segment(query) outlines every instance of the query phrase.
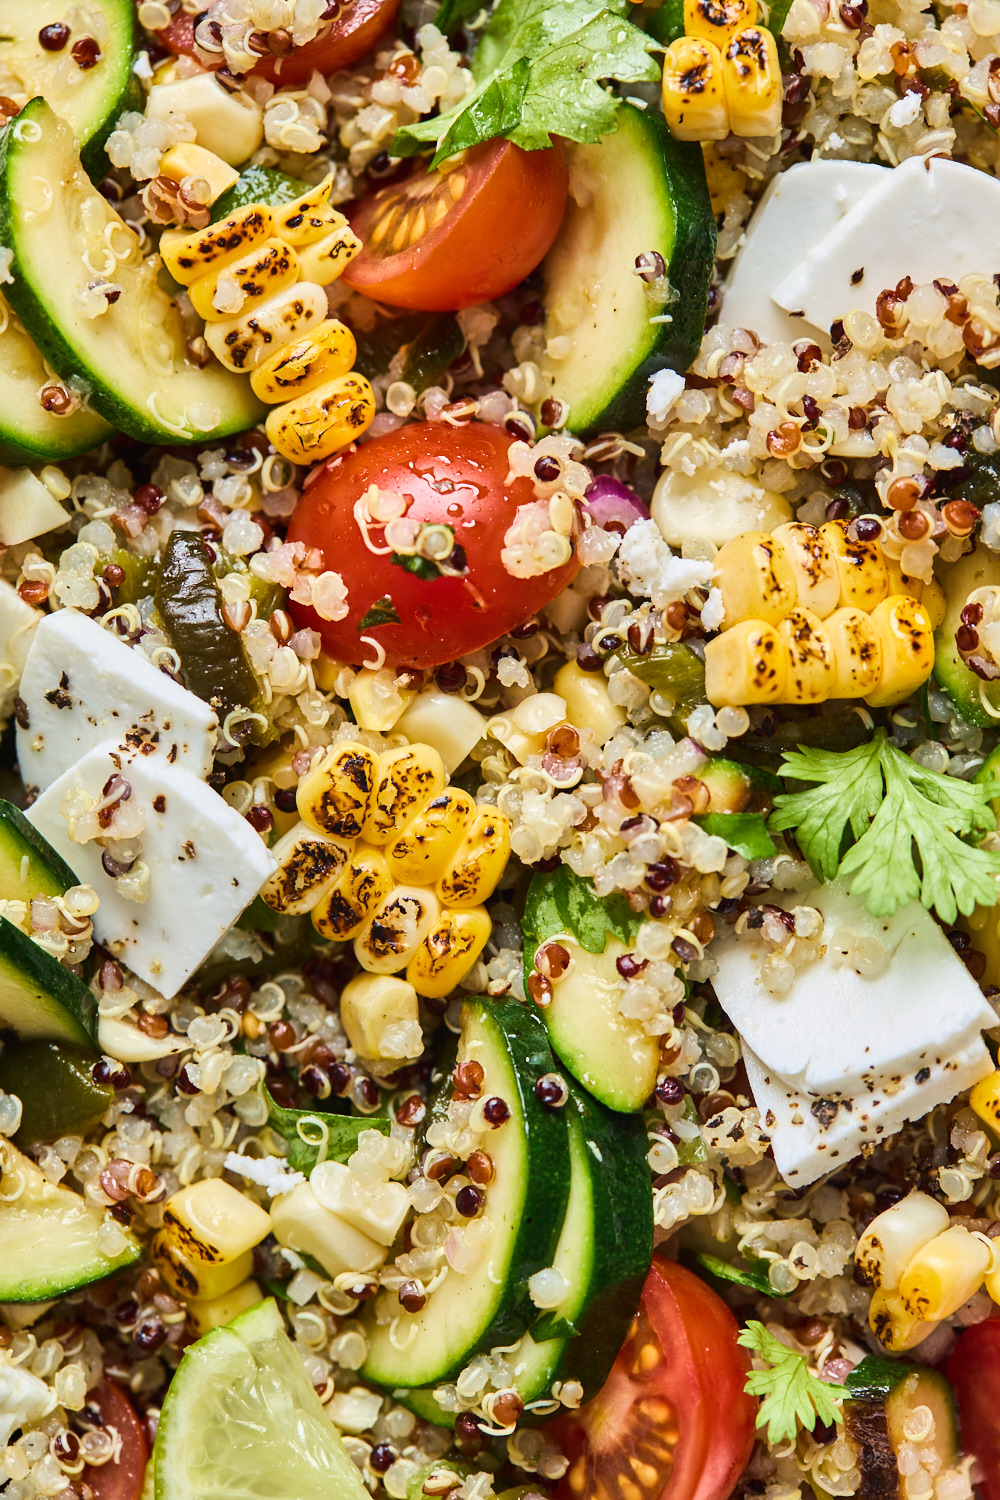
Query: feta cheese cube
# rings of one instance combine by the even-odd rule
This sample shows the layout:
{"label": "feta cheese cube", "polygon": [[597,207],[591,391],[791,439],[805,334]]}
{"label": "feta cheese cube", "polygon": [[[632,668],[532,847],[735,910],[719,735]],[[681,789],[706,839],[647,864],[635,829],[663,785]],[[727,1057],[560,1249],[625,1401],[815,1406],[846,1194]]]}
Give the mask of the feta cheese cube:
{"label": "feta cheese cube", "polygon": [[[156,750],[137,754],[113,741],[92,750],[50,785],[33,804],[26,815],[83,881],[92,885],[101,899],[93,920],[98,941],[167,998],[174,996],[236,920],[275,869],[275,859],[248,823],[199,777]],[[101,844],[72,842],[61,807],[68,792],[80,788],[97,800],[113,774],[120,773],[132,786],[130,801],[143,808],[146,824],[140,836],[141,858],[150,868],[147,900],[140,905],[118,893],[114,879],[103,869]]]}
{"label": "feta cheese cube", "polygon": [[36,630],[44,617],[41,611],[26,603],[11,584],[0,579],[0,662],[10,666],[13,677],[8,673],[5,681],[0,682],[0,718],[6,719],[11,713],[27,655]]}
{"label": "feta cheese cube", "polygon": [[25,705],[26,725],[17,729],[17,754],[22,777],[28,788],[44,790],[90,750],[110,739],[120,740],[137,750],[143,743],[153,746],[172,762],[204,779],[211,770],[219,720],[207,704],[157,669],[140,650],[130,648],[86,615],[66,608],[40,619],[23,665],[20,694]]}
{"label": "feta cheese cube", "polygon": [[344,1163],[325,1161],[314,1168],[310,1178],[310,1183],[319,1203],[359,1231],[385,1246],[391,1245],[401,1227],[409,1206],[409,1196],[405,1185],[393,1180],[370,1185],[361,1181]]}

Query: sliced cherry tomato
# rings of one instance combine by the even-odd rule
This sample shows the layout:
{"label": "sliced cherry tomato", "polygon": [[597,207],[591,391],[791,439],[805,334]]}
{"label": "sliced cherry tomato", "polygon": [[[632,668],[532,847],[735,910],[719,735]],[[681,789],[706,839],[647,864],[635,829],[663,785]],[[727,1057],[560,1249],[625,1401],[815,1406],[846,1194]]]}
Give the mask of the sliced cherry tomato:
{"label": "sliced cherry tomato", "polygon": [[[327,568],[341,573],[348,591],[348,615],[338,622],[321,619],[313,609],[289,601],[296,624],[317,629],[332,656],[352,664],[371,658],[373,652],[359,637],[367,634],[384,647],[389,664],[428,668],[450,662],[493,641],[534,614],[569,583],[579,567],[575,559],[538,577],[516,578],[506,571],[499,555],[518,506],[535,501],[533,484],[521,477],[506,486],[511,438],[500,428],[476,422],[456,429],[439,422],[407,425],[328,462],[310,482],[292,518],[287,538],[321,550]],[[392,531],[386,541],[385,523],[362,526],[357,514],[371,485],[406,497],[405,521],[450,528],[431,537],[440,552],[450,540],[455,544],[444,573],[415,555],[392,562]],[[379,601],[389,599],[399,623],[362,623]]]}
{"label": "sliced cherry tomato", "polygon": [[474,148],[446,170],[429,172],[422,164],[411,175],[367,196],[351,216],[352,226],[365,245],[342,278],[359,293],[390,305],[433,311],[457,310],[499,297],[517,285],[543,260],[563,220],[568,190],[568,169],[562,143],[545,150],[526,151],[500,138]]}
{"label": "sliced cherry tomato", "polygon": [[758,1405],[743,1389],[751,1360],[737,1343],[738,1325],[725,1303],[695,1275],[674,1262],[654,1256],[635,1321],[603,1390],[575,1414],[550,1424],[571,1464],[557,1494],[560,1500],[726,1500],[751,1455]]}
{"label": "sliced cherry tomato", "polygon": [[102,1426],[115,1429],[122,1441],[118,1459],[96,1467],[86,1466],[81,1477],[91,1488],[96,1500],[138,1500],[142,1490],[149,1456],[149,1447],[144,1430],[129,1400],[117,1384],[105,1378],[87,1397],[87,1404],[96,1406],[100,1414]]}
{"label": "sliced cherry tomato", "polygon": [[976,1478],[977,1487],[985,1500],[1000,1500],[1000,1319],[989,1319],[966,1329],[961,1335],[947,1364],[947,1376],[953,1386],[958,1405],[963,1451],[975,1455],[979,1472]]}

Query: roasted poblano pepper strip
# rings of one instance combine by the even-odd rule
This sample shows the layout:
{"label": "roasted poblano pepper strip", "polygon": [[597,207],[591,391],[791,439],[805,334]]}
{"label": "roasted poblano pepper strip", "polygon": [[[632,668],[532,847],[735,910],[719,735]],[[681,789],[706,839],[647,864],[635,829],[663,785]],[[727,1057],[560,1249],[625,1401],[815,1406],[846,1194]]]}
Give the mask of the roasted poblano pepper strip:
{"label": "roasted poblano pepper strip", "polygon": [[207,544],[199,533],[175,529],[167,541],[155,589],[155,603],[169,639],[180,658],[182,675],[186,686],[216,709],[221,720],[235,708],[255,708],[259,697],[259,687],[238,633],[228,626],[222,614],[222,603]]}
{"label": "roasted poblano pepper strip", "polygon": [[22,1120],[14,1141],[22,1150],[41,1140],[54,1140],[65,1135],[84,1134],[96,1124],[114,1101],[113,1085],[94,1082],[92,1073],[96,1057],[82,1049],[51,1041],[9,1039],[4,1045],[0,1060],[0,1089],[19,1098],[22,1104]]}

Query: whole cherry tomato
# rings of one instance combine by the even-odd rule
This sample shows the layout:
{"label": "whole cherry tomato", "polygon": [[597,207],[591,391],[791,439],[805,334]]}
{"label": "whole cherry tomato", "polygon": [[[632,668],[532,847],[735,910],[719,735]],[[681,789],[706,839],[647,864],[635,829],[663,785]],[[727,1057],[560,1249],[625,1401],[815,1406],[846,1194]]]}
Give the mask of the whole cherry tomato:
{"label": "whole cherry tomato", "polygon": [[93,1492],[96,1500],[137,1500],[142,1491],[149,1454],[149,1448],[143,1428],[129,1400],[117,1384],[105,1377],[87,1396],[87,1403],[99,1409],[102,1427],[114,1428],[120,1439],[118,1458],[98,1466],[85,1466],[82,1477]]}

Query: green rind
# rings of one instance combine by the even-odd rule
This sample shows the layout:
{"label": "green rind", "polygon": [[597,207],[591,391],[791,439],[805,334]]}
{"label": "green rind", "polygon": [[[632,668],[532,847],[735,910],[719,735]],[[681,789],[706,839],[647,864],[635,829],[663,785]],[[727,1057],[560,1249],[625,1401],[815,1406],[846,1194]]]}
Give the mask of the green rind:
{"label": "green rind", "polygon": [[9,468],[33,467],[74,457],[97,447],[113,435],[113,428],[94,412],[83,407],[62,419],[44,411],[38,393],[52,378],[38,349],[12,310],[6,308],[7,320],[0,338],[0,463]]}
{"label": "green rind", "polygon": [[983,696],[989,700],[996,711],[1000,713],[1000,684],[983,682],[962,660],[955,642],[955,634],[961,623],[961,613],[971,592],[977,588],[1000,585],[1000,556],[980,546],[950,567],[942,579],[947,605],[945,616],[935,633],[935,660],[933,675],[936,682],[965,720],[979,728],[996,728],[999,722],[995,712],[992,716],[983,706]]}
{"label": "green rind", "polygon": [[212,208],[211,222],[216,222],[244,207],[254,204],[264,204],[271,207],[276,207],[292,202],[310,191],[310,185],[275,169],[252,166],[242,172],[237,182],[217,199]]}
{"label": "green rind", "polygon": [[844,1381],[845,1388],[853,1399],[883,1401],[916,1367],[905,1362],[867,1355],[848,1374]]}
{"label": "green rind", "polygon": [[[26,900],[37,895],[52,897],[64,894],[67,889],[78,884],[77,876],[18,808],[9,802],[0,800],[0,897],[7,900]],[[23,857],[29,860],[24,880],[20,875]]]}
{"label": "green rind", "polygon": [[[0,917],[0,1029],[14,1029],[21,1037],[62,1041],[91,1050],[96,1049],[96,999],[79,979],[5,918]],[[14,994],[34,1015],[29,1025],[13,1021],[18,1009],[11,1003]]]}
{"label": "green rind", "polygon": [[98,1084],[92,1076],[94,1054],[56,1042],[37,1040],[19,1042],[7,1040],[0,1052],[0,1089],[21,1099],[22,1119],[14,1141],[21,1151],[40,1141],[51,1141],[73,1134],[83,1135],[97,1123],[114,1101],[115,1090],[111,1084]]}

